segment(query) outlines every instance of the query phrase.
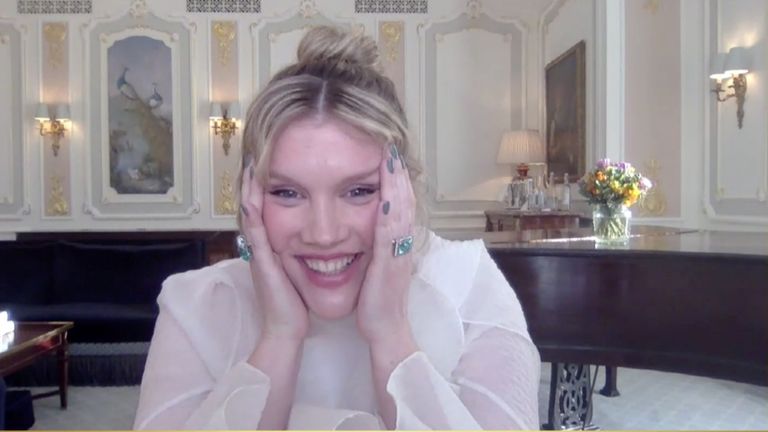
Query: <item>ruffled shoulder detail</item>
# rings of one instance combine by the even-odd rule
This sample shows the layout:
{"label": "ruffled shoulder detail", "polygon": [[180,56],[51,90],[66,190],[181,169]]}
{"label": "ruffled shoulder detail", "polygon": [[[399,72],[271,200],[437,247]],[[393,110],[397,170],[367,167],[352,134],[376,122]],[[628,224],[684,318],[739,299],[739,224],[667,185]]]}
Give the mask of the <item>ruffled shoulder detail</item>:
{"label": "ruffled shoulder detail", "polygon": [[[259,323],[255,314],[256,301],[247,263],[238,259],[220,261],[214,265],[173,275],[166,279],[158,299],[161,311],[165,311],[173,317],[192,341],[206,341],[202,348],[198,353],[213,376],[222,376],[242,355],[238,352],[243,349],[242,340],[256,340]],[[231,319],[222,320],[223,316]]]}

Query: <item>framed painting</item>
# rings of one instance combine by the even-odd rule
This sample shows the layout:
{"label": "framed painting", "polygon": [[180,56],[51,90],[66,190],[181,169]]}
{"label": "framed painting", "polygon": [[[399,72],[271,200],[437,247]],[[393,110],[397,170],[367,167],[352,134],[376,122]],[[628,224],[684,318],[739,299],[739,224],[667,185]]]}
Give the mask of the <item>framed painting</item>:
{"label": "framed painting", "polygon": [[586,98],[585,41],[581,41],[545,66],[546,117],[546,156],[548,171],[554,173],[557,180],[561,182],[565,173],[572,179],[577,179],[584,175],[586,167]]}
{"label": "framed painting", "polygon": [[199,211],[199,204],[195,199],[192,179],[193,155],[190,49],[190,30],[184,23],[164,20],[148,13],[140,16],[128,15],[118,20],[93,24],[87,39],[89,61],[92,65],[87,83],[91,122],[89,151],[91,155],[90,201],[86,211],[96,217],[113,218],[142,216],[153,217],[187,217]]}

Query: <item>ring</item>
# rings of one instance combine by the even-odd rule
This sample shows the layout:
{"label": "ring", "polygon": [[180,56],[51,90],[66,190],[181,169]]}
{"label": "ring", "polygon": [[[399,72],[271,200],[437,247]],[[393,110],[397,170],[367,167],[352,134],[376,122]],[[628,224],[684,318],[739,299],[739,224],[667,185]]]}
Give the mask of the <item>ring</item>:
{"label": "ring", "polygon": [[402,256],[408,254],[411,250],[413,246],[413,241],[414,239],[412,235],[407,236],[393,240],[393,256],[395,257]]}
{"label": "ring", "polygon": [[251,245],[247,243],[245,236],[241,234],[236,237],[236,247],[241,259],[245,261],[250,261],[253,255]]}

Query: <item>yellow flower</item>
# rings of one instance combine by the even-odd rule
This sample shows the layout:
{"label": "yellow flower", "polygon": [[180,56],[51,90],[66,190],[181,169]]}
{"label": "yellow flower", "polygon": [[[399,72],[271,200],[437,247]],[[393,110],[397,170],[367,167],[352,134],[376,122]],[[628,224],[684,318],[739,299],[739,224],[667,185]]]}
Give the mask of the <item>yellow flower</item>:
{"label": "yellow flower", "polygon": [[610,182],[610,188],[611,188],[613,192],[618,193],[621,191],[621,188],[618,181],[614,180]]}

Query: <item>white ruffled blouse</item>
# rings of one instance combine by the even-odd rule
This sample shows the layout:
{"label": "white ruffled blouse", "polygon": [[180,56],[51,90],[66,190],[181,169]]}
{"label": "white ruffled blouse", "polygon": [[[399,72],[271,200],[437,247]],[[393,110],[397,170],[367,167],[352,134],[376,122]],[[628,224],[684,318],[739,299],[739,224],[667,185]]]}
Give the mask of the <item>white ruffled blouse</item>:
{"label": "white ruffled blouse", "polygon": [[[529,336],[520,303],[481,241],[448,241],[431,233],[410,287],[409,317],[413,334],[420,350],[403,360],[392,373],[386,386],[397,408],[396,428],[402,429],[538,429],[539,354]],[[171,276],[165,282],[158,300],[160,310],[144,373],[135,427],[141,429],[256,429],[270,389],[269,377],[246,362],[256,345],[259,335],[258,306],[248,266],[243,260],[227,260],[202,269]],[[304,343],[294,403],[289,420],[289,429],[384,429],[377,411],[368,346],[357,331],[354,314],[339,321],[322,321],[311,315],[310,331]]]}

